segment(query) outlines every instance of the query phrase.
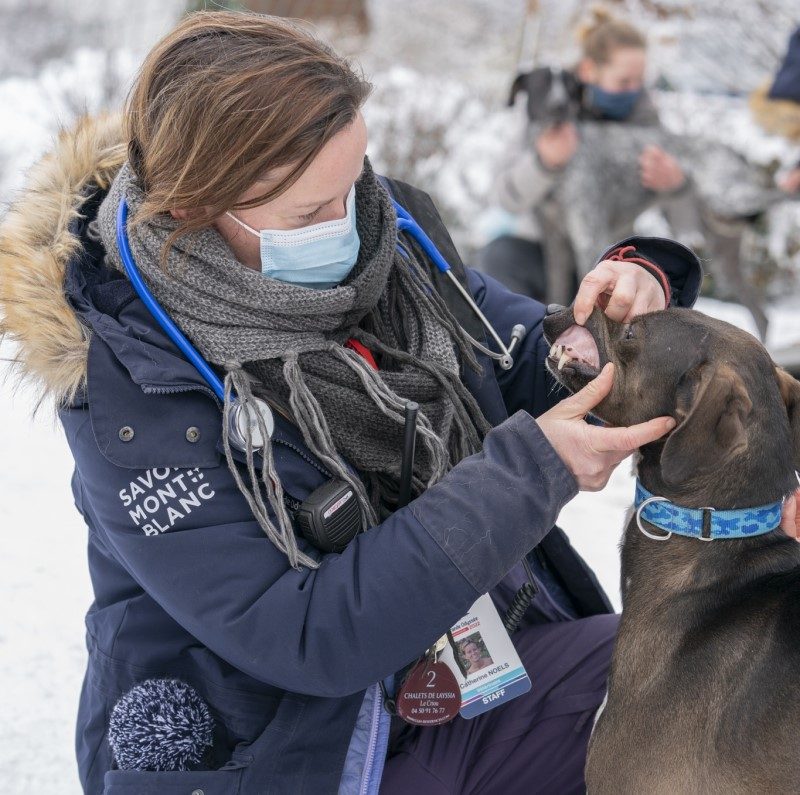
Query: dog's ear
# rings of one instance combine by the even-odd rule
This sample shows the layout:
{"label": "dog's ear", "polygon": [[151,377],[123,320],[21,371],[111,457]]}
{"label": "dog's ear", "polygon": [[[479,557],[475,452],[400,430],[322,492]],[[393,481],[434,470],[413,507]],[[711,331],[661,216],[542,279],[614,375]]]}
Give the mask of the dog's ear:
{"label": "dog's ear", "polygon": [[707,365],[695,369],[686,374],[678,390],[678,404],[676,408],[679,424],[665,443],[661,457],[661,474],[667,484],[678,486],[696,470],[705,470],[720,464],[732,455],[740,453],[748,446],[745,422],[753,407],[748,391],[740,375],[726,363],[715,367]]}
{"label": "dog's ear", "polygon": [[507,104],[510,107],[514,105],[517,93],[525,88],[525,83],[529,73],[518,73],[512,83],[509,93]]}
{"label": "dog's ear", "polygon": [[800,470],[800,383],[782,368],[776,367],[775,373],[781,396],[786,408],[791,430],[795,469]]}
{"label": "dog's ear", "polygon": [[527,96],[527,113],[530,121],[539,121],[542,114],[541,109],[549,91],[552,78],[552,71],[546,67],[540,67],[528,72],[519,73],[513,81],[507,102],[508,106],[514,106],[517,94],[523,90]]}

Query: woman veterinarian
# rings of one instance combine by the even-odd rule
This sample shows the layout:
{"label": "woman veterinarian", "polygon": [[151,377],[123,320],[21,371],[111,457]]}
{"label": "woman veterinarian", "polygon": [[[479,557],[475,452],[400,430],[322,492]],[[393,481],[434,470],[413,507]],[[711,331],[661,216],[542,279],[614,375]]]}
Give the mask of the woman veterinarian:
{"label": "woman veterinarian", "polygon": [[[31,171],[29,186],[3,220],[0,238],[3,329],[19,343],[21,366],[55,399],[74,459],[73,497],[89,528],[88,554],[95,599],[87,615],[88,668],[80,699],[76,739],[80,779],[86,793],[348,793],[579,792],[592,715],[601,701],[616,620],[593,576],[553,522],[578,489],[598,490],[630,450],[669,431],[667,417],[624,430],[589,426],[583,417],[612,387],[609,367],[581,393],[560,401],[544,366],[543,307],[462,266],[428,197],[407,185],[378,181],[365,156],[367,135],[360,109],[370,88],[344,61],[298,27],[274,18],[214,11],[188,16],[148,55],[134,85],[123,119],[86,119]],[[501,614],[528,577],[520,563],[527,558],[538,590],[512,641],[533,684],[528,692],[474,718],[423,728],[387,711],[407,670],[489,591]],[[582,285],[574,310],[583,321],[598,299],[616,319],[695,300],[700,266],[688,250],[664,240],[633,240],[637,261],[602,261]],[[521,323],[527,330],[506,370],[467,338],[483,335],[474,309],[438,272],[414,235],[399,228],[387,187],[437,244],[502,341]],[[136,704],[121,716],[121,697],[151,678],[189,686],[200,701],[184,714],[184,742],[197,745],[197,758],[175,752],[169,732],[147,728],[146,717],[163,704]],[[320,511],[303,524],[298,517],[325,489],[344,488],[360,530],[342,552],[325,552],[307,540]],[[122,261],[126,245],[150,294],[181,329],[209,369],[205,376],[155,319]],[[397,506],[407,402],[419,404],[410,504]],[[255,426],[227,424],[241,406],[251,407]],[[216,377],[224,383],[224,402],[209,385]],[[214,731],[199,737],[209,715]]]}

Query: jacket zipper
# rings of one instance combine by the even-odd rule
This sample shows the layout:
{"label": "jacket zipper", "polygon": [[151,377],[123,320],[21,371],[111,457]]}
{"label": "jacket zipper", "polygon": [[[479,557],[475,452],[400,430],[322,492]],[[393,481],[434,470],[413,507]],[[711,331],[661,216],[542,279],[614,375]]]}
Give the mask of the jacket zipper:
{"label": "jacket zipper", "polygon": [[[556,614],[567,620],[574,620],[574,616],[569,615],[554,599],[542,582],[534,575],[535,582],[538,587],[539,594],[541,594],[556,612]],[[548,570],[549,566],[541,549],[537,546],[534,551],[543,569]]]}
{"label": "jacket zipper", "polygon": [[197,384],[184,384],[169,386],[156,386],[148,384],[144,384],[140,387],[145,394],[171,394],[190,391],[199,391],[211,397],[219,408],[223,407],[217,396],[210,388]]}
{"label": "jacket zipper", "polygon": [[333,475],[324,467],[315,461],[302,450],[302,449],[290,442],[282,439],[276,439],[272,438],[272,444],[280,444],[287,447],[292,450],[297,454],[305,461],[327,477],[332,479]]}
{"label": "jacket zipper", "polygon": [[381,695],[377,684],[371,686],[374,696],[369,742],[365,759],[364,770],[359,791],[359,795],[368,795],[370,790],[373,768],[377,746],[380,727],[381,711],[383,707]]}
{"label": "jacket zipper", "polygon": [[534,575],[535,581],[538,587],[538,594],[542,595],[555,611],[561,618],[570,621],[574,620],[574,616],[569,615],[553,598],[543,583],[540,582],[538,578]]}

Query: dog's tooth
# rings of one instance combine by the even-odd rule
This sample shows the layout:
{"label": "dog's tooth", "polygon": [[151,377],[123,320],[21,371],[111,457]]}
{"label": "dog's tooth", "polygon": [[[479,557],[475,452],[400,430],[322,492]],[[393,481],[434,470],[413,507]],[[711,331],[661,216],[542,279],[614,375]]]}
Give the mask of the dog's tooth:
{"label": "dog's tooth", "polygon": [[564,366],[567,362],[571,360],[571,357],[565,352],[561,354],[558,363],[558,368],[559,372]]}
{"label": "dog's tooth", "polygon": [[549,355],[551,358],[555,356],[557,345],[554,343],[551,347],[549,353]]}

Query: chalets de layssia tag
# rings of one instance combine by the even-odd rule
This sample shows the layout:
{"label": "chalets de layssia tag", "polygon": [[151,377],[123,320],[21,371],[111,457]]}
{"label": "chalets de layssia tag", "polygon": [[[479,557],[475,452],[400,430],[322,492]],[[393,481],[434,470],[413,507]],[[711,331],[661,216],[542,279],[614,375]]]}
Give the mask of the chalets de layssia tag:
{"label": "chalets de layssia tag", "polygon": [[458,715],[460,703],[460,692],[458,684],[450,668],[436,658],[436,653],[432,652],[421,659],[412,667],[398,691],[396,701],[397,714],[406,722],[414,725],[431,726],[448,722]]}
{"label": "chalets de layssia tag", "polygon": [[528,691],[531,687],[531,682],[496,609],[489,595],[485,594],[474,603],[469,612],[451,629],[452,643],[442,651],[440,659],[454,672],[461,691],[461,716],[470,719]]}

